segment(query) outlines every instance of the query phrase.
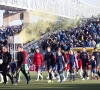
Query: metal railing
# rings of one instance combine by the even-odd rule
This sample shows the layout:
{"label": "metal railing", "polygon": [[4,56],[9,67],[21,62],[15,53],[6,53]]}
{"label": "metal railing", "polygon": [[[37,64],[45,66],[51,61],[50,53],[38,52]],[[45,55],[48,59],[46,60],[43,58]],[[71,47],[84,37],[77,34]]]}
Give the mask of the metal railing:
{"label": "metal railing", "polygon": [[99,14],[100,12],[100,7],[93,6],[85,3],[80,0],[0,0],[0,5],[8,6],[10,7],[14,7],[27,10],[35,10],[41,12],[55,15],[63,17],[75,19],[78,14],[80,16],[81,15],[87,18],[88,17],[93,16],[91,15],[95,16]]}

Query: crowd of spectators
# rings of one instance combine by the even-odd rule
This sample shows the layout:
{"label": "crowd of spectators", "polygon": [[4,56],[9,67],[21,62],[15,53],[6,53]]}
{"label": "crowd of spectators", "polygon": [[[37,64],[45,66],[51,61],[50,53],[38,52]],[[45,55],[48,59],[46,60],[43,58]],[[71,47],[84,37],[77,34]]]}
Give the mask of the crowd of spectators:
{"label": "crowd of spectators", "polygon": [[[84,47],[82,46],[88,47],[92,47],[99,46],[100,42],[100,19],[98,18],[97,18],[91,17],[93,18],[85,19],[84,20],[79,27],[77,27],[69,29],[62,30],[56,31],[48,35],[47,38],[44,39],[44,37],[41,41],[40,45],[37,46],[39,46],[43,49],[41,50],[46,50],[46,47],[51,46],[52,50],[55,51],[56,51],[58,46],[61,46],[64,51],[66,51],[71,48],[76,47]],[[3,29],[0,29],[0,46],[5,45],[7,45],[8,37],[10,36],[14,36],[14,35],[19,33],[22,30],[23,26],[24,25],[19,25],[21,26],[11,26],[10,28],[10,26]],[[33,46],[31,51],[34,51],[33,48],[34,50]]]}
{"label": "crowd of spectators", "polygon": [[46,49],[47,46],[51,46],[52,50],[56,51],[57,47],[60,46],[61,46],[64,51],[66,51],[70,48],[77,47],[92,47],[99,46],[100,42],[100,20],[99,18],[95,18],[91,17],[93,18],[85,19],[79,27],[72,28],[72,29],[61,30],[51,33],[53,34],[47,35],[49,36],[45,39],[42,39],[41,45],[43,50],[47,50]]}
{"label": "crowd of spectators", "polygon": [[10,36],[14,36],[14,35],[19,33],[22,29],[22,25],[18,26],[10,26],[3,28],[0,29],[0,46],[6,46],[8,43],[8,37]]}

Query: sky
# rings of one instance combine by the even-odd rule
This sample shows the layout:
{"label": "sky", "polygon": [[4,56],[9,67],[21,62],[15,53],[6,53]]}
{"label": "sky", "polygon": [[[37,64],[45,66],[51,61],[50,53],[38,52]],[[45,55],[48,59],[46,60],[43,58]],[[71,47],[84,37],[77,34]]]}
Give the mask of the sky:
{"label": "sky", "polygon": [[94,6],[100,6],[100,0],[80,0],[84,2],[85,2]]}
{"label": "sky", "polygon": [[[80,0],[91,5],[96,6],[100,6],[100,0]],[[3,13],[5,12],[0,10],[0,26],[4,25],[3,24]],[[21,23],[17,20],[14,21],[10,24],[14,25],[13,24]],[[35,18],[34,18],[35,20],[37,19]]]}

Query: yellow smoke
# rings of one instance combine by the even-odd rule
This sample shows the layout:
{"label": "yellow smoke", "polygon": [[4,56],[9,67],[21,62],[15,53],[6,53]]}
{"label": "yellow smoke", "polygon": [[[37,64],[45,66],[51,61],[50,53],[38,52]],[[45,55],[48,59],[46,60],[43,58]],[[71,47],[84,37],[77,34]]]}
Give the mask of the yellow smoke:
{"label": "yellow smoke", "polygon": [[37,16],[43,19],[39,19],[37,23],[34,23],[30,24],[26,27],[25,28],[25,29],[21,31],[23,32],[20,32],[19,36],[23,36],[23,40],[24,38],[23,43],[26,43],[30,41],[39,39],[40,38],[40,34],[45,32],[49,29],[47,28],[52,29],[54,28],[52,27],[51,27],[53,23],[55,23],[57,19],[57,17],[53,15],[46,14],[36,11],[38,12],[35,11],[33,12],[32,13],[33,16]]}
{"label": "yellow smoke", "polygon": [[59,17],[55,16],[56,15],[47,14],[37,11],[33,11],[32,14],[33,16],[37,16],[40,17],[40,18],[37,23],[32,23],[28,25],[28,26],[23,29],[25,30],[21,30],[23,31],[19,34],[19,36],[23,36],[24,42],[24,44],[28,42],[33,40],[37,40],[41,38],[41,33],[44,33],[49,30],[54,30],[55,28],[59,28],[57,30],[61,29],[59,30],[70,28],[78,26],[76,25],[79,24],[79,17],[78,17],[74,20],[69,19],[65,18],[62,18],[62,22],[59,24],[56,23]]}

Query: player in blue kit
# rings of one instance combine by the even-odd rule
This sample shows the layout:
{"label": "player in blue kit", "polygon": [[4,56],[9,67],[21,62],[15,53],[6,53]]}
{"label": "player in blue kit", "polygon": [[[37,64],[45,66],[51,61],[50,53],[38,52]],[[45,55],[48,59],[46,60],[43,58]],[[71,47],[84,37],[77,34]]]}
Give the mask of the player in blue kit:
{"label": "player in blue kit", "polygon": [[74,74],[75,67],[75,63],[78,68],[78,64],[76,59],[75,58],[74,51],[72,50],[70,50],[69,60],[70,66],[70,81],[75,81],[75,72]]}
{"label": "player in blue kit", "polygon": [[60,83],[64,82],[63,81],[63,77],[64,65],[64,58],[61,52],[59,51],[56,53],[58,54],[56,58],[56,63],[58,67],[57,67],[60,78]]}
{"label": "player in blue kit", "polygon": [[97,75],[96,70],[96,66],[97,66],[95,58],[96,57],[92,55],[91,60],[92,72],[92,79],[93,79],[97,78],[98,79]]}
{"label": "player in blue kit", "polygon": [[14,60],[12,59],[10,64],[10,68],[12,77],[13,82],[14,82],[14,78],[15,76],[14,75],[16,70],[16,66],[17,66]]}

